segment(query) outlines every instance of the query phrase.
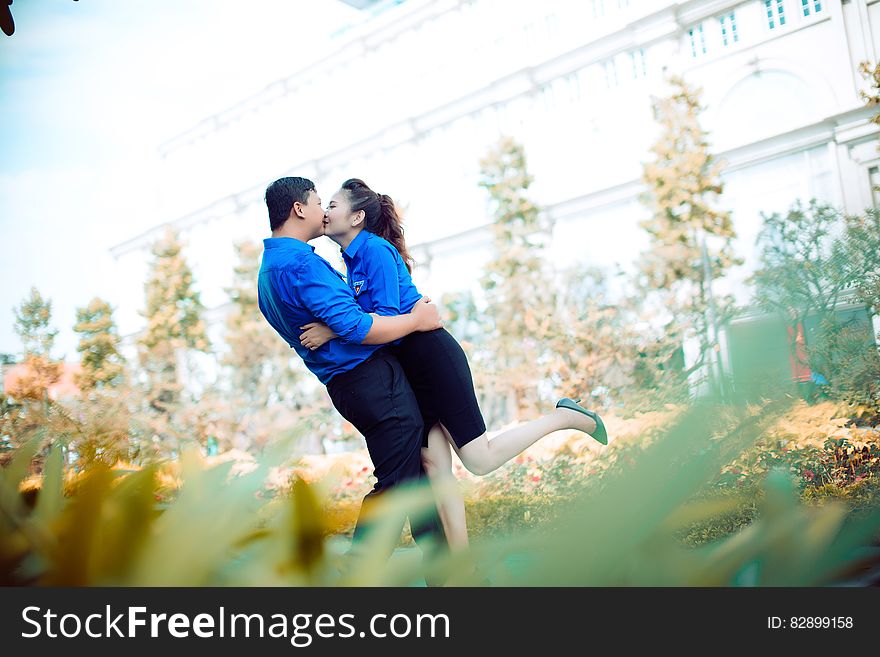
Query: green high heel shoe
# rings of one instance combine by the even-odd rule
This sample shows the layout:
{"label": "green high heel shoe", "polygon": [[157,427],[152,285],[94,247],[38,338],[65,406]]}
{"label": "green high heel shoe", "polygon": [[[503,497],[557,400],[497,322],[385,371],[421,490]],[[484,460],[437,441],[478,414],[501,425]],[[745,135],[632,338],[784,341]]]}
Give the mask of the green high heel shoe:
{"label": "green high heel shoe", "polygon": [[561,398],[556,405],[557,408],[564,408],[576,411],[588,416],[595,421],[596,425],[594,432],[589,434],[593,437],[600,443],[604,445],[608,445],[608,438],[605,426],[600,416],[596,413],[579,406],[580,399],[574,400],[567,398]]}

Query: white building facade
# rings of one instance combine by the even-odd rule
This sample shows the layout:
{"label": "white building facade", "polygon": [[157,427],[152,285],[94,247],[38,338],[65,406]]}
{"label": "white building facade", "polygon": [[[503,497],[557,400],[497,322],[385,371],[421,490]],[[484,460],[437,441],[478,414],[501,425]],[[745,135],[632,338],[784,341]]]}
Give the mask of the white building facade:
{"label": "white building facade", "polygon": [[[405,209],[407,238],[418,265],[413,277],[421,290],[438,300],[444,292],[474,289],[491,251],[491,219],[486,192],[478,186],[479,161],[502,134],[511,136],[524,145],[535,182],[528,192],[552,220],[548,256],[557,267],[577,264],[630,270],[648,238],[638,225],[648,212],[640,202],[642,166],[658,130],[651,113],[651,97],[665,93],[664,74],[680,74],[703,91],[703,126],[710,131],[712,151],[725,162],[722,206],[731,211],[745,265],[721,284],[745,304],[749,297],[744,282],[756,264],[755,239],[762,223],[760,213],[786,210],[795,200],[815,197],[854,213],[878,204],[878,130],[858,93],[868,85],[857,73],[860,61],[876,63],[880,54],[880,0],[693,0],[687,3],[652,0],[405,0],[336,35],[325,56],[290,63],[293,74],[209,118],[162,146],[164,223],[113,248],[122,277],[142,286],[151,245],[168,223],[181,231],[202,297],[216,319],[222,316],[235,258],[232,244],[239,239],[260,240],[270,232],[262,193],[269,182],[286,174],[312,178],[325,202],[345,178],[360,177],[376,190],[391,195]],[[142,321],[123,301],[118,312],[123,333],[136,331]],[[318,252],[338,262],[333,244],[321,237]],[[142,298],[134,287],[130,299]]]}

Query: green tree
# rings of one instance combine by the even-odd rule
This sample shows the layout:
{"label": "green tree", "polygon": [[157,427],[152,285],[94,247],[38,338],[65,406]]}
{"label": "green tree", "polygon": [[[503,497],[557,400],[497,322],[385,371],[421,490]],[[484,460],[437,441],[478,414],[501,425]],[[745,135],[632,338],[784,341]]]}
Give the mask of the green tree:
{"label": "green tree", "polygon": [[22,342],[23,350],[23,365],[22,374],[9,392],[15,399],[36,401],[41,399],[46,413],[50,404],[49,388],[60,379],[62,372],[62,364],[52,359],[51,353],[58,331],[51,326],[51,301],[43,298],[36,288],[32,286],[30,294],[15,311],[15,330]]}
{"label": "green tree", "polygon": [[701,90],[690,87],[682,78],[673,76],[668,80],[672,88],[670,96],[653,99],[654,118],[660,125],[660,135],[651,149],[654,159],[643,166],[643,179],[648,189],[643,198],[652,215],[640,225],[649,233],[650,247],[640,258],[641,285],[652,293],[670,316],[666,332],[677,341],[669,340],[664,350],[670,355],[679,348],[678,336],[694,336],[698,342],[698,359],[684,374],[689,374],[704,366],[708,357],[714,364],[709,371],[716,384],[723,382],[719,359],[711,356],[718,351],[718,329],[730,317],[733,307],[732,297],[718,298],[712,291],[713,281],[725,275],[732,266],[742,262],[734,255],[732,241],[736,236],[729,213],[716,208],[718,197],[724,191],[720,176],[721,165],[710,152],[707,134],[699,123]]}
{"label": "green tree", "polygon": [[[875,317],[880,315],[880,266],[877,262],[880,251],[880,210],[875,208],[867,211],[864,217],[853,217],[848,226],[846,236],[850,245],[849,252],[855,255],[853,261],[859,273],[856,280],[856,295],[870,310]],[[854,388],[859,391],[854,397],[854,403],[862,409],[862,415],[870,415],[874,426],[880,423],[880,358],[876,345],[880,343],[880,331],[874,337],[875,345],[868,344],[864,357],[857,357],[852,378]],[[859,380],[865,383],[859,385]]]}
{"label": "green tree", "polygon": [[[870,91],[860,90],[860,97],[864,100],[867,107],[880,107],[880,62],[872,68],[869,62],[865,61],[860,64],[859,70],[863,77],[871,83]],[[880,127],[880,108],[878,111],[872,116],[871,121]],[[880,192],[880,186],[876,186],[875,190]]]}
{"label": "green tree", "polygon": [[861,299],[870,308],[877,310],[880,266],[880,213],[875,208],[862,215],[847,216],[829,205],[812,200],[806,208],[799,201],[785,214],[767,215],[758,240],[762,262],[752,279],[756,287],[755,300],[760,307],[786,318],[793,334],[811,318],[815,330],[807,332],[807,363],[811,369],[826,378],[833,394],[858,406],[858,415],[880,413],[880,358],[871,328],[858,320],[841,318],[838,308],[843,304]]}
{"label": "green tree", "polygon": [[45,300],[36,288],[32,286],[30,294],[15,311],[15,330],[22,341],[24,356],[34,354],[50,358],[55,339],[58,333],[57,329],[51,328],[51,300]]}
{"label": "green tree", "polygon": [[812,199],[806,209],[799,200],[784,215],[777,213],[763,216],[764,223],[758,238],[760,257],[760,267],[751,278],[757,288],[755,299],[760,307],[777,313],[788,319],[793,327],[803,323],[808,315],[828,316],[837,307],[844,295],[850,291],[856,280],[855,271],[848,259],[851,247],[840,236],[846,221],[842,214],[831,206]]}
{"label": "green tree", "polygon": [[[7,399],[0,406],[0,436],[14,444],[22,444],[34,434],[44,436],[45,440],[56,440],[61,447],[64,461],[81,467],[97,461],[113,464],[128,456],[129,411],[122,396],[111,397],[99,394],[101,383],[95,384],[101,369],[93,370],[96,360],[84,358],[82,375],[75,381],[87,395],[80,399],[52,399],[48,389],[61,378],[62,364],[51,359],[50,352],[56,331],[49,328],[51,317],[50,302],[44,301],[34,289],[29,300],[23,303],[17,315],[17,327],[25,347],[25,356],[20,373],[8,391],[14,402]],[[112,328],[112,323],[104,328],[99,306],[94,302],[88,308],[79,310],[80,320],[76,330],[84,334],[81,345],[88,344],[96,351],[105,355],[105,366],[114,359],[103,349],[101,339],[89,339]],[[110,377],[105,382],[114,385],[119,382]],[[103,367],[103,373],[111,372],[113,368]]]}
{"label": "green tree", "polygon": [[849,245],[848,252],[853,258],[853,265],[859,273],[856,279],[856,292],[859,299],[876,315],[880,315],[880,268],[871,268],[876,262],[876,255],[880,246],[880,209],[868,209],[863,217],[853,217],[848,224],[846,234]]}
{"label": "green tree", "polygon": [[226,319],[225,340],[229,348],[220,362],[227,368],[231,390],[227,397],[236,431],[253,446],[260,446],[268,437],[262,435],[279,431],[274,418],[279,407],[299,413],[308,413],[312,403],[301,390],[303,374],[297,365],[299,360],[290,348],[265,321],[258,308],[257,283],[262,246],[249,240],[235,245],[238,261],[234,271],[233,285],[226,289],[233,307]]}
{"label": "green tree", "polygon": [[609,288],[609,279],[605,272],[595,268],[576,266],[561,273],[559,287],[558,306],[553,322],[549,327],[549,346],[553,356],[551,377],[559,396],[580,397],[588,404],[607,407],[610,402],[622,400],[626,391],[633,385],[638,341],[636,307],[632,299],[621,295],[612,298]]}
{"label": "green tree", "polygon": [[533,180],[527,169],[526,157],[523,147],[510,137],[504,137],[480,163],[481,173],[480,185],[489,192],[493,214],[494,253],[481,281],[486,296],[487,314],[495,328],[486,344],[492,359],[489,369],[493,392],[506,400],[506,414],[512,411],[516,420],[534,413],[537,385],[548,376],[544,345],[549,322],[553,316],[554,303],[551,280],[541,256],[547,231],[538,208],[525,194]]}
{"label": "green tree", "polygon": [[254,412],[271,404],[285,403],[294,407],[298,402],[298,387],[302,379],[301,372],[292,366],[292,351],[269,326],[259,311],[256,285],[260,264],[261,246],[250,241],[237,244],[235,248],[239,259],[234,271],[234,279],[232,287],[225,289],[232,303],[232,312],[227,316],[225,338],[230,350],[223,356],[222,363],[230,369],[233,394],[246,402],[243,411]]}
{"label": "green tree", "polygon": [[485,343],[486,323],[478,311],[476,300],[473,293],[469,290],[464,291],[448,292],[441,297],[442,318],[444,325],[456,338],[462,345],[467,354],[471,357],[475,349],[479,348]]}
{"label": "green tree", "polygon": [[195,290],[192,272],[182,253],[182,246],[176,233],[169,229],[163,238],[156,242],[152,249],[153,260],[145,286],[146,310],[142,313],[146,319],[146,326],[138,341],[140,363],[147,377],[145,395],[150,415],[146,431],[160,437],[181,437],[175,422],[175,415],[180,410],[183,394],[180,369],[186,366],[186,357],[191,350],[209,352],[210,346],[202,314],[204,310],[199,293]]}
{"label": "green tree", "polygon": [[[22,358],[6,391],[0,414],[0,433],[10,446],[19,447],[36,434],[43,436],[43,442],[49,441],[49,437],[63,439],[67,424],[64,414],[50,394],[50,390],[62,377],[62,363],[53,359],[51,353],[58,331],[51,326],[51,301],[42,297],[36,288],[31,288],[30,294],[15,310],[14,328],[22,342]],[[40,450],[41,460],[44,451]]]}
{"label": "green tree", "polygon": [[105,301],[96,297],[91,300],[87,306],[77,309],[74,331],[81,336],[76,350],[81,354],[81,369],[76,378],[77,385],[83,392],[117,387],[122,383],[124,376],[125,361],[118,349],[120,340],[113,316],[111,306]]}
{"label": "green tree", "polygon": [[80,370],[74,379],[82,394],[79,400],[68,402],[76,419],[68,441],[68,446],[76,454],[78,467],[87,467],[99,461],[111,466],[130,457],[131,416],[129,386],[125,374],[125,360],[119,352],[120,339],[113,318],[112,307],[105,301],[96,297],[91,300],[87,306],[77,309],[74,331],[80,335],[77,351],[81,353]]}

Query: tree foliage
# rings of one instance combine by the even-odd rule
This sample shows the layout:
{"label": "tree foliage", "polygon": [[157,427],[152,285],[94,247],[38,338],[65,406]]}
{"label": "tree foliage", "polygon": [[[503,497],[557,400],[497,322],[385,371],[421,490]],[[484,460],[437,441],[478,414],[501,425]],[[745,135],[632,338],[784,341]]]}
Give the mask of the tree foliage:
{"label": "tree foliage", "polygon": [[880,275],[880,212],[874,208],[861,215],[846,215],[829,205],[812,200],[806,208],[798,201],[785,215],[777,214],[766,216],[759,238],[761,265],[753,277],[758,305],[787,319],[794,333],[809,320],[816,328],[807,335],[807,363],[812,371],[823,376],[833,394],[856,405],[856,415],[880,415],[880,356],[869,324],[839,312],[841,305],[861,302],[876,312],[880,298],[878,294]]}
{"label": "tree foliage", "polygon": [[553,359],[552,378],[558,395],[583,399],[585,404],[606,407],[613,402],[619,402],[635,382],[635,361],[638,349],[639,337],[637,332],[636,305],[633,299],[622,296],[612,297],[608,287],[608,276],[601,270],[578,265],[560,272],[557,305],[550,328],[548,345]]}
{"label": "tree foliage", "polygon": [[14,327],[22,342],[23,354],[19,375],[7,392],[15,399],[25,402],[41,402],[46,409],[50,404],[49,389],[60,380],[62,373],[62,364],[52,358],[51,353],[58,331],[51,326],[52,315],[51,308],[51,300],[44,299],[36,288],[32,286],[30,294],[15,311],[15,322]]}
{"label": "tree foliage", "polygon": [[15,330],[23,343],[23,352],[25,356],[33,354],[49,358],[57,335],[58,331],[51,326],[51,300],[43,299],[37,288],[32,287],[29,297],[22,301],[21,305],[15,309]]}
{"label": "tree foliage", "polygon": [[[238,446],[261,448],[272,439],[298,425],[326,422],[330,403],[325,394],[309,394],[303,387],[304,372],[299,358],[265,321],[258,307],[257,284],[262,246],[249,240],[235,245],[238,261],[234,269],[233,285],[225,290],[230,298],[232,308],[226,319],[225,339],[228,349],[221,360],[227,376],[228,390],[226,394],[228,415],[227,440],[234,440]],[[311,448],[321,452],[322,446],[319,439]]]}
{"label": "tree foliage", "polygon": [[[862,75],[871,85],[868,91],[862,90],[859,92],[867,107],[871,107],[880,108],[880,67],[880,62],[872,68],[869,62],[865,61],[860,64],[859,70]],[[880,109],[872,116],[871,121],[880,127]],[[876,186],[875,190],[880,192],[880,186]]]}
{"label": "tree foliage", "polygon": [[225,339],[229,349],[224,355],[221,362],[228,368],[232,393],[243,402],[241,411],[246,412],[255,412],[271,404],[285,404],[296,407],[298,387],[302,378],[300,370],[292,367],[292,358],[297,358],[295,354],[283,340],[279,340],[277,335],[266,322],[259,311],[257,295],[257,279],[260,263],[261,246],[252,242],[242,242],[235,246],[239,262],[235,265],[233,285],[226,289],[232,304],[232,309],[227,317]]}
{"label": "tree foliage", "polygon": [[493,231],[493,257],[487,265],[481,281],[487,304],[486,313],[493,325],[492,334],[486,345],[493,358],[491,381],[494,393],[508,399],[507,408],[517,418],[534,414],[535,390],[539,382],[548,375],[546,363],[542,357],[543,345],[553,318],[554,299],[551,276],[548,272],[542,256],[546,231],[539,208],[525,194],[533,180],[527,169],[526,157],[523,147],[511,138],[502,138],[480,163],[481,175],[480,186],[488,191],[494,216]]}
{"label": "tree foliage", "polygon": [[[669,316],[665,333],[677,341],[692,334],[698,339],[699,355],[691,370],[701,367],[707,354],[717,346],[717,328],[732,314],[733,302],[731,297],[719,298],[712,293],[712,281],[724,276],[732,266],[740,263],[733,250],[734,229],[729,212],[717,209],[718,197],[724,192],[720,177],[721,165],[710,151],[707,134],[700,125],[700,90],[691,87],[682,78],[673,76],[668,81],[672,88],[670,95],[654,99],[653,110],[655,119],[660,125],[660,135],[650,151],[655,158],[643,166],[643,179],[648,189],[643,198],[652,215],[641,224],[650,237],[650,247],[638,258],[642,287],[654,297],[659,297],[658,306],[667,309]],[[669,357],[682,343],[669,340],[663,350]]]}
{"label": "tree foliage", "polygon": [[85,392],[120,386],[124,378],[125,360],[119,351],[120,340],[110,305],[102,299],[95,297],[85,307],[77,309],[76,316],[77,321],[73,328],[81,336],[77,349],[81,356],[81,369],[76,378],[77,386]]}
{"label": "tree foliage", "polygon": [[187,367],[186,358],[191,350],[208,352],[210,346],[203,317],[204,307],[194,286],[193,274],[182,252],[182,245],[176,233],[169,229],[163,238],[156,242],[151,250],[153,257],[145,287],[146,308],[143,314],[146,319],[146,328],[138,340],[140,364],[146,376],[145,399],[148,408],[144,436],[151,445],[155,436],[161,442],[163,438],[183,437],[175,423],[182,401],[182,368]]}

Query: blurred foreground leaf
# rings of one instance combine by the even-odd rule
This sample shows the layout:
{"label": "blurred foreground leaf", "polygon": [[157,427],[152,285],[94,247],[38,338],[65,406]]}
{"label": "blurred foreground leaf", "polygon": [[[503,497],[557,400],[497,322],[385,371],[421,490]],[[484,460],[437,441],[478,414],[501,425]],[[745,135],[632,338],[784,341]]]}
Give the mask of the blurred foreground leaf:
{"label": "blurred foreground leaf", "polygon": [[[470,549],[451,554],[445,549],[405,550],[388,559],[398,542],[404,517],[416,523],[434,504],[431,488],[400,489],[384,494],[371,509],[371,531],[354,549],[327,535],[331,522],[321,493],[328,487],[296,479],[289,494],[265,499],[269,465],[284,462],[285,448],[276,444],[250,471],[234,471],[232,462],[209,467],[197,453],[185,453],[180,461],[134,471],[115,471],[99,463],[86,472],[66,499],[62,494],[62,458],[57,448],[49,453],[35,507],[24,504],[18,488],[37,450],[38,441],[21,448],[9,465],[0,471],[0,524],[0,580],[3,584],[193,586],[214,585],[259,586],[409,586],[424,581],[454,585],[500,585],[619,586],[811,586],[837,583],[859,575],[859,569],[880,562],[876,542],[880,525],[880,508],[853,513],[837,502],[818,507],[802,505],[788,471],[772,470],[766,478],[756,520],[738,532],[694,548],[679,538],[688,526],[735,512],[742,498],[705,500],[698,497],[728,464],[762,436],[788,406],[785,401],[744,408],[701,404],[678,416],[642,450],[618,461],[572,500],[559,505],[558,521],[533,530],[473,543]],[[169,472],[183,482],[166,505],[160,492]]]}

